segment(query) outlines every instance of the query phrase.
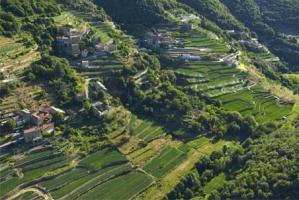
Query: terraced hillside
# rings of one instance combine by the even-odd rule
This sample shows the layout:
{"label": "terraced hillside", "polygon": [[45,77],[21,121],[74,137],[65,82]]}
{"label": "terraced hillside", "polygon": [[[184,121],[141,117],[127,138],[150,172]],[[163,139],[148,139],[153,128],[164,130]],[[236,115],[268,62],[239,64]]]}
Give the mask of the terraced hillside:
{"label": "terraced hillside", "polygon": [[[40,0],[0,0],[0,16],[16,22],[12,28],[17,29],[9,35],[2,29],[8,26],[7,21],[0,20],[0,199],[92,200],[97,199],[105,200],[212,199],[270,199],[273,190],[279,191],[281,199],[297,199],[296,180],[296,132],[299,125],[299,98],[295,91],[299,79],[298,74],[289,70],[290,66],[264,45],[262,40],[235,15],[225,0],[119,0],[53,0],[44,2]],[[245,46],[248,42],[262,51],[255,51]],[[44,125],[51,125],[51,131],[42,129]],[[260,0],[244,0],[244,2],[267,2]]]}
{"label": "terraced hillside", "polygon": [[[136,195],[150,185],[153,180],[148,176],[141,172],[137,172],[128,162],[125,157],[115,150],[108,148],[96,152],[82,159],[75,157],[67,157],[61,154],[57,153],[50,149],[42,149],[27,154],[21,159],[16,158],[13,169],[6,166],[2,166],[1,175],[1,198],[5,195],[9,196],[15,193],[22,192],[23,189],[33,187],[48,195],[55,199],[84,199],[92,195],[105,194],[107,198],[113,198],[113,195],[123,196],[124,199],[129,199]],[[126,186],[126,190],[119,190],[117,194],[106,193],[101,191],[106,189],[112,187],[119,187],[122,183],[130,178],[131,181],[131,188]],[[139,189],[135,187],[135,184],[139,185]],[[92,190],[100,191],[99,193],[96,193]]]}
{"label": "terraced hillside", "polygon": [[[178,84],[191,89],[203,95],[216,100],[220,100],[225,108],[231,111],[238,111],[246,115],[254,115],[258,121],[268,122],[272,120],[279,120],[288,115],[292,109],[292,104],[285,103],[281,103],[279,99],[265,90],[254,82],[247,81],[247,74],[240,70],[236,64],[231,63],[231,58],[241,60],[241,52],[230,53],[230,46],[221,41],[219,38],[212,37],[207,31],[200,29],[186,32],[169,28],[169,32],[179,41],[183,41],[183,45],[173,47],[165,51],[164,53],[174,58],[183,60],[184,61],[171,67],[178,77]],[[196,57],[196,61],[184,59],[183,55],[189,55]],[[268,54],[263,56],[270,60],[274,55]]]}

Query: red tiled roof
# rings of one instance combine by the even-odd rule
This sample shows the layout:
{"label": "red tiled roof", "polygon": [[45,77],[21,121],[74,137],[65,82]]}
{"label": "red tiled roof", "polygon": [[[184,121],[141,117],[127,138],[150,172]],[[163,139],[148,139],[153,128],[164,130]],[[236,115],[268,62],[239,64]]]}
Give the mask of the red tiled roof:
{"label": "red tiled roof", "polygon": [[24,135],[25,134],[29,134],[36,131],[45,131],[49,129],[54,128],[54,124],[52,123],[48,123],[50,124],[43,124],[42,126],[38,126],[32,127],[28,129],[23,130]]}

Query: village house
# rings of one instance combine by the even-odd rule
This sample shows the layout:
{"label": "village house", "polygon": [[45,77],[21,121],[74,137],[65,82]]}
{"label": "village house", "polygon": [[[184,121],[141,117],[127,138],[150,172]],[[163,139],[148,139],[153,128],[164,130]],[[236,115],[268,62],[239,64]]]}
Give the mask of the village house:
{"label": "village house", "polygon": [[235,67],[236,67],[240,64],[239,57],[242,54],[239,52],[235,53],[232,53],[227,55],[220,59],[218,60],[221,62],[225,64],[226,65],[231,65]]}
{"label": "village house", "polygon": [[258,39],[254,38],[250,39],[252,40],[241,40],[240,43],[246,48],[252,51],[259,52],[266,52],[264,51],[268,52],[268,49],[263,45],[259,43]]}
{"label": "village house", "polygon": [[82,68],[86,68],[89,67],[89,61],[87,60],[82,60],[80,64],[80,65]]}
{"label": "village house", "polygon": [[43,139],[42,132],[52,133],[54,130],[54,124],[52,123],[48,123],[50,124],[44,124],[40,126],[37,126],[33,127],[23,130],[23,133],[24,139],[26,143],[31,143],[29,142],[35,143],[39,142]]}
{"label": "village house", "polygon": [[111,110],[111,107],[109,106],[104,106],[102,102],[97,102],[93,104],[92,103],[92,107],[96,110],[97,114],[97,117],[100,119],[105,115]]}
{"label": "village house", "polygon": [[25,123],[30,123],[31,117],[31,113],[28,109],[24,109],[18,112],[17,113],[18,116],[20,116],[20,119]]}
{"label": "village house", "polygon": [[45,109],[43,109],[36,112],[31,115],[31,121],[33,125],[40,126],[40,125],[50,123],[52,120],[52,116],[51,109],[49,108]]}
{"label": "village house", "polygon": [[190,31],[194,29],[194,25],[190,22],[186,21],[182,21],[181,24],[181,30],[186,31]]}
{"label": "village house", "polygon": [[201,59],[201,57],[199,56],[194,55],[190,54],[181,54],[179,57],[180,59],[186,61],[184,62],[195,61],[200,61]]}
{"label": "village house", "polygon": [[62,54],[66,54],[68,56],[77,56],[81,54],[80,47],[79,43],[81,42],[82,38],[86,33],[87,32],[81,32],[76,29],[75,29],[68,27],[61,27],[59,31],[59,36],[56,37],[56,41],[58,52],[58,53]]}
{"label": "village house", "polygon": [[175,40],[171,37],[164,31],[161,31],[155,34],[152,32],[147,32],[145,35],[144,40],[143,42],[148,46],[151,48],[156,50],[162,48],[170,48],[175,42]]}
{"label": "village house", "polygon": [[54,130],[54,124],[52,120],[54,112],[55,113],[60,113],[65,114],[65,111],[62,110],[53,106],[49,107],[43,108],[36,111],[31,111],[27,109],[24,109],[16,113],[17,117],[17,124],[22,125],[24,125],[25,129],[24,128],[22,132],[25,142],[27,143],[31,142],[35,143],[42,140],[42,132],[52,133]]}

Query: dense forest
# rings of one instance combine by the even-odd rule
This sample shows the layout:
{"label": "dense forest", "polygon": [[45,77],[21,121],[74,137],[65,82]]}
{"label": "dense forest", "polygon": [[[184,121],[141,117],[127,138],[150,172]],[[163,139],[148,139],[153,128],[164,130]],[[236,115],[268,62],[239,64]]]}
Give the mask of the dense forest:
{"label": "dense forest", "polygon": [[[286,33],[294,31],[298,33],[298,5],[298,1],[279,1],[271,2],[269,7],[269,2],[261,1],[248,0],[242,1],[229,1],[225,0],[223,1],[235,16],[247,26],[255,32],[256,32],[260,39],[264,40],[272,51],[284,59],[284,61],[290,64],[289,69],[297,71],[298,69],[299,59],[299,49],[298,44],[294,43],[283,36],[282,33]],[[287,30],[282,24],[285,24],[288,28]],[[275,27],[279,26],[280,30]]]}
{"label": "dense forest", "polygon": [[215,192],[214,190],[208,199],[283,199],[288,198],[293,199],[297,199],[299,194],[297,190],[299,184],[297,175],[298,173],[298,147],[298,130],[281,131],[265,135],[255,140],[249,139],[244,142],[242,146],[238,146],[231,148],[223,148],[222,151],[213,153],[210,157],[203,157],[196,165],[196,169],[200,175],[199,177],[191,173],[168,195],[168,199],[179,199],[181,198],[188,199],[194,196],[204,196],[203,187],[211,180],[215,177],[225,175],[225,181]]}

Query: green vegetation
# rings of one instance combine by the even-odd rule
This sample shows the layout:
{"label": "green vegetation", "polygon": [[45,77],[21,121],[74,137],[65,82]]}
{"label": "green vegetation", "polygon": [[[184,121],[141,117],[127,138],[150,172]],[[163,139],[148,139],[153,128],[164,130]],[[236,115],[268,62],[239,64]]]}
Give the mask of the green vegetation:
{"label": "green vegetation", "polygon": [[62,105],[71,105],[78,100],[76,98],[78,93],[82,92],[82,80],[77,74],[69,65],[67,60],[52,56],[43,56],[42,59],[32,64],[31,68],[27,70],[27,76],[29,80],[33,81],[37,80],[47,84],[50,88],[49,89],[56,91],[58,103]]}
{"label": "green vegetation", "polygon": [[186,155],[182,152],[174,148],[170,147],[166,147],[163,151],[149,162],[144,168],[144,170],[150,173],[155,176],[155,177],[160,178],[164,175],[168,173],[170,170],[174,169],[176,165],[180,164],[185,158],[186,160]]}
{"label": "green vegetation", "polygon": [[122,163],[127,161],[126,160],[125,157],[118,152],[114,150],[108,148],[101,151],[95,153],[80,161],[80,167],[81,165],[88,168],[92,170],[96,170],[102,168],[108,167],[110,165]]}
{"label": "green vegetation", "polygon": [[46,157],[42,157],[42,159],[39,159],[41,155],[33,155],[36,156],[34,160],[25,162],[22,164],[17,165],[15,169],[13,168],[7,170],[10,172],[4,174],[4,181],[0,185],[1,189],[0,194],[1,197],[18,186],[24,183],[27,183],[38,179],[53,171],[54,171],[67,165],[70,160],[70,159],[65,156],[58,154],[56,154],[52,151],[50,155]]}
{"label": "green vegetation", "polygon": [[[299,127],[298,78],[296,72],[298,64],[298,0],[263,1],[259,0],[132,0],[128,1],[118,0],[0,0],[0,142],[1,148],[0,181],[0,199],[37,199],[39,194],[55,199],[172,199],[298,199],[298,130],[294,129]],[[22,126],[22,120],[15,111],[23,109],[36,110],[50,106],[58,107],[64,110],[64,114],[53,114],[54,132],[43,135],[42,143],[26,143],[22,141],[23,130],[35,125],[28,123]],[[84,35],[76,36],[76,31],[72,29],[68,40],[68,47],[78,47],[80,51],[86,49],[88,53],[80,53],[75,57],[56,54],[58,46],[54,42],[64,25],[81,31]],[[105,87],[97,85],[95,81],[100,81]],[[246,47],[246,42],[257,48]]]}
{"label": "green vegetation", "polygon": [[222,186],[225,181],[225,175],[226,174],[223,173],[219,174],[219,175],[215,177],[204,186],[203,190],[205,194],[210,194],[214,191]]}
{"label": "green vegetation", "polygon": [[193,8],[199,13],[213,21],[217,22],[222,28],[227,29],[235,29],[240,30],[244,29],[243,25],[232,15],[228,9],[221,1],[217,0],[180,0],[178,1],[186,4]]}
{"label": "green vegetation", "polygon": [[142,191],[151,184],[152,180],[151,178],[144,174],[139,172],[132,172],[118,178],[116,178],[112,180],[97,187],[85,194],[80,198],[78,199],[94,199],[98,198],[103,199],[118,199],[118,198],[126,200],[126,199],[130,199],[132,198]]}
{"label": "green vegetation", "polygon": [[279,120],[287,116],[291,113],[293,105],[291,104],[285,104],[281,103],[274,97],[269,94],[258,87],[254,87],[249,90],[244,90],[237,92],[237,99],[236,97],[236,93],[233,93],[219,96],[217,99],[221,100],[225,108],[232,111],[238,111],[243,114],[251,114],[255,116],[258,121],[269,122],[275,120]]}

